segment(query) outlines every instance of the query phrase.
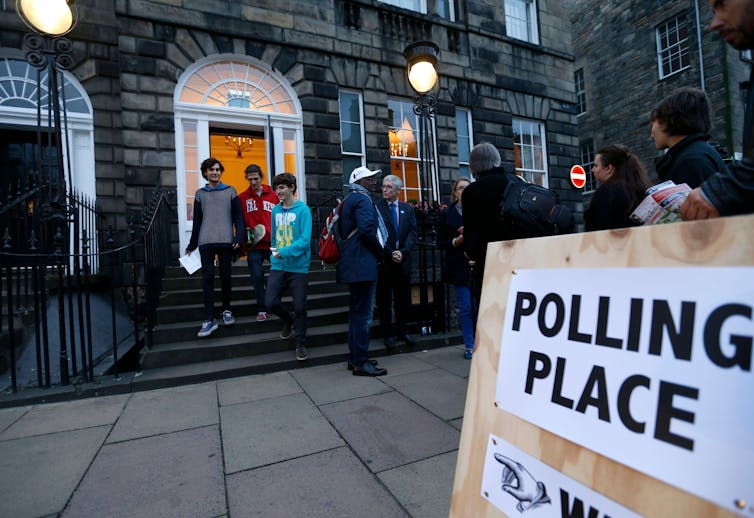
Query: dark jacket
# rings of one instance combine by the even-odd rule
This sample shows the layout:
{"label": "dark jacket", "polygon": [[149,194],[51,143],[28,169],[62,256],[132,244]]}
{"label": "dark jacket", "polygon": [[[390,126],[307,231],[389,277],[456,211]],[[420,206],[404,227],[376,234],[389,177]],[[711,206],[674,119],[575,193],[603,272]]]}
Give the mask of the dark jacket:
{"label": "dark jacket", "polygon": [[[417,226],[415,212],[412,206],[404,202],[398,202],[399,218],[399,226],[397,233],[399,249],[403,257],[400,265],[405,272],[410,271],[411,265],[411,252],[416,243],[417,237]],[[392,215],[389,207],[387,201],[383,198],[376,203],[376,207],[381,214],[388,232],[388,238],[383,249],[382,264],[393,264],[391,258],[392,254],[396,249],[396,230],[394,227]]]}
{"label": "dark jacket", "polygon": [[440,214],[440,231],[438,243],[439,247],[445,250],[444,274],[446,282],[458,286],[464,286],[469,284],[469,274],[468,261],[464,255],[465,249],[465,242],[458,247],[453,246],[452,240],[460,235],[458,229],[464,225],[463,216],[457,211],[457,203],[454,203]]}
{"label": "dark jacket", "polygon": [[593,195],[589,207],[584,213],[586,231],[613,229],[636,226],[638,225],[628,218],[635,208],[632,204],[624,186],[618,182],[608,182],[600,185]]}
{"label": "dark jacket", "polygon": [[[754,211],[754,129],[752,125],[754,117],[754,87],[749,86],[747,98],[743,136],[743,158],[740,163],[734,164],[707,179],[701,186],[702,193],[718,210],[722,216],[746,213]],[[754,86],[754,67],[751,68],[749,84]]]}
{"label": "dark jacket", "polygon": [[501,166],[479,174],[477,180],[466,187],[462,195],[464,231],[464,240],[468,257],[479,264],[483,264],[487,247],[487,243],[510,239],[512,235],[501,219],[499,204],[502,200],[507,182],[505,171]]}
{"label": "dark jacket", "polygon": [[658,177],[661,181],[671,180],[678,185],[685,183],[692,189],[698,187],[705,179],[719,171],[724,170],[724,163],[719,154],[708,142],[710,135],[702,133],[698,133],[686,137],[669,149],[665,155],[658,159],[656,166]]}
{"label": "dark jacket", "polygon": [[[340,248],[340,258],[337,265],[337,280],[341,283],[349,283],[369,281],[376,281],[378,276],[378,260],[382,255],[382,247],[377,237],[377,210],[369,192],[361,186],[352,185],[352,190],[346,197],[341,208],[340,225],[341,234],[344,239]],[[355,228],[355,233],[350,235]]]}

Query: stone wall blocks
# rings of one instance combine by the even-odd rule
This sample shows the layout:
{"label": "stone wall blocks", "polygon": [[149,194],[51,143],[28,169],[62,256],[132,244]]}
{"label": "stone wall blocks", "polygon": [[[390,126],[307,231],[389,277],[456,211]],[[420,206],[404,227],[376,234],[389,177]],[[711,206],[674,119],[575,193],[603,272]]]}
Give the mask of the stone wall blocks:
{"label": "stone wall blocks", "polygon": [[[134,129],[139,127],[139,120],[138,113],[133,111],[125,111],[121,113],[122,124],[124,128]],[[99,126],[98,125],[95,121],[95,126]],[[95,115],[96,118],[96,112]]]}
{"label": "stone wall blocks", "polygon": [[162,151],[148,151],[143,151],[143,165],[147,167],[175,167],[175,154],[172,150]]}
{"label": "stone wall blocks", "polygon": [[136,42],[137,52],[139,55],[159,58],[166,56],[166,44],[161,41],[138,39]]}
{"label": "stone wall blocks", "polygon": [[156,68],[154,59],[143,57],[127,54],[121,54],[120,57],[121,70],[124,72],[130,72],[141,75],[154,75]]}
{"label": "stone wall blocks", "polygon": [[122,92],[121,97],[122,107],[125,109],[130,109],[142,111],[154,111],[156,107],[156,103],[154,95],[128,92]]}
{"label": "stone wall blocks", "polygon": [[174,111],[174,102],[173,97],[171,92],[171,96],[163,95],[157,97],[157,111],[161,113],[168,113],[172,114]]}
{"label": "stone wall blocks", "polygon": [[328,113],[328,102],[323,99],[309,96],[305,97],[301,96],[303,92],[297,92],[301,97],[299,99],[301,104],[302,110],[306,112],[323,113]]}
{"label": "stone wall blocks", "polygon": [[304,139],[310,142],[315,143],[329,143],[330,141],[329,135],[331,131],[322,129],[308,128],[304,127]]}
{"label": "stone wall blocks", "polygon": [[178,29],[176,32],[175,44],[188,56],[189,56],[191,61],[196,61],[204,57],[204,53],[189,31],[185,29]]}
{"label": "stone wall blocks", "polygon": [[168,43],[166,46],[166,58],[173,64],[181,69],[185,69],[192,63],[180,49],[176,45],[172,43]]}
{"label": "stone wall blocks", "polygon": [[183,70],[170,63],[166,61],[157,61],[155,64],[155,71],[154,75],[167,79],[173,82],[177,82],[178,79],[183,71]]}
{"label": "stone wall blocks", "polygon": [[340,159],[342,154],[341,150],[340,145],[317,144],[316,149],[316,158],[322,160],[336,160]]}
{"label": "stone wall blocks", "polygon": [[153,148],[157,147],[157,134],[150,132],[131,130],[123,130],[123,143],[126,147],[139,148]]}
{"label": "stone wall blocks", "polygon": [[174,119],[172,115],[150,114],[143,114],[139,128],[144,131],[173,131],[174,127]]}
{"label": "stone wall blocks", "polygon": [[282,73],[285,74],[297,63],[298,59],[297,51],[289,48],[285,48],[280,51],[278,55],[272,63],[273,67],[278,70]]}
{"label": "stone wall blocks", "polygon": [[157,77],[141,76],[139,83],[139,87],[142,92],[151,92],[172,95],[176,85],[175,81]]}
{"label": "stone wall blocks", "polygon": [[315,96],[326,99],[338,99],[338,86],[328,83],[313,83],[313,92]]}
{"label": "stone wall blocks", "polygon": [[123,149],[123,161],[124,165],[129,166],[141,167],[141,154],[140,150],[136,149]]}

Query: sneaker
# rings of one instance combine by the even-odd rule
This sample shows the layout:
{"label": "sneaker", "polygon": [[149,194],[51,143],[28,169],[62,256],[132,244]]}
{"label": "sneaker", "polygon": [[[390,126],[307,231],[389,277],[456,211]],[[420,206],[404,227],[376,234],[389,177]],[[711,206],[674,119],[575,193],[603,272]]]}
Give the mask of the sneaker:
{"label": "sneaker", "polygon": [[204,337],[208,336],[218,329],[218,325],[217,320],[213,319],[203,322],[203,323],[197,335],[199,337]]}
{"label": "sneaker", "polygon": [[235,319],[231,311],[226,309],[223,313],[222,318],[223,316],[223,322],[225,326],[229,326],[235,324]]}
{"label": "sneaker", "polygon": [[279,336],[283,339],[290,339],[293,334],[293,328],[292,328],[294,321],[295,317],[292,312],[290,315],[290,320],[284,321],[282,330]]}
{"label": "sneaker", "polygon": [[258,312],[256,319],[257,322],[262,322],[267,320],[268,316],[266,312],[260,311],[262,312]]}
{"label": "sneaker", "polygon": [[296,359],[299,361],[303,361],[308,359],[308,352],[305,346],[303,345],[298,345],[296,348]]}
{"label": "sneaker", "polygon": [[464,354],[464,358],[468,360],[472,359],[472,358],[473,353],[472,350],[465,350]]}

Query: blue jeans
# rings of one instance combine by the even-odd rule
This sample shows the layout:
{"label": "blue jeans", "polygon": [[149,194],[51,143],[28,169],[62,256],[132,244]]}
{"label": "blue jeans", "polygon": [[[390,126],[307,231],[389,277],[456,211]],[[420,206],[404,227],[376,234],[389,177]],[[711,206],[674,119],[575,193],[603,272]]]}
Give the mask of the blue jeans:
{"label": "blue jeans", "polygon": [[349,283],[349,311],[348,334],[349,357],[353,366],[360,368],[368,359],[368,350],[370,339],[370,327],[372,319],[374,301],[376,289],[376,282],[372,281]]}
{"label": "blue jeans", "polygon": [[463,337],[466,350],[471,351],[474,346],[474,324],[472,312],[471,293],[469,287],[464,285],[455,285],[455,290],[459,308],[459,318]]}
{"label": "blue jeans", "polygon": [[269,261],[270,255],[270,250],[249,250],[247,253],[247,262],[252,285],[256,294],[257,306],[257,312],[266,312],[264,268],[263,264],[265,260]]}
{"label": "blue jeans", "polygon": [[269,275],[265,301],[268,311],[277,316],[286,322],[291,323],[293,315],[281,304],[282,293],[285,288],[289,288],[293,301],[293,310],[296,319],[292,321],[295,334],[296,345],[306,345],[307,324],[306,303],[306,294],[308,282],[308,273],[295,273],[276,270],[272,270]]}

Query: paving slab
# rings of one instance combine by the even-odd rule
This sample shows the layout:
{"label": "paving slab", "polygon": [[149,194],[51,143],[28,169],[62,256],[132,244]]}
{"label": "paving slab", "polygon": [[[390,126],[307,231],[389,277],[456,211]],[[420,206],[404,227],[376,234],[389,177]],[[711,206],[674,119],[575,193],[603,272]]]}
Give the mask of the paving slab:
{"label": "paving slab", "polygon": [[229,506],[229,514],[235,518],[257,516],[287,518],[297,516],[305,516],[310,518],[327,517],[403,517],[407,515],[390,494],[346,446],[233,475],[226,477]]}
{"label": "paving slab", "polygon": [[457,450],[427,459],[382,472],[378,476],[390,491],[407,510],[413,518],[434,518],[448,515],[450,507],[457,456]]}
{"label": "paving slab", "polygon": [[225,381],[218,382],[217,386],[220,405],[230,405],[303,392],[301,388],[288,371],[284,371],[270,374],[242,377]]}
{"label": "paving slab", "polygon": [[455,419],[463,416],[467,389],[467,381],[443,369],[437,368],[430,370],[404,374],[386,379],[385,383],[394,388],[434,414],[445,420]]}
{"label": "paving slab", "polygon": [[219,431],[217,424],[206,427],[105,445],[95,459],[62,515],[66,518],[75,518],[93,516],[142,517],[178,517],[197,516],[210,517],[227,513]]}
{"label": "paving slab", "polygon": [[0,433],[4,432],[5,430],[23,416],[26,412],[32,408],[31,406],[25,406],[23,407],[10,408],[4,409],[0,409]]}
{"label": "paving slab", "polygon": [[60,513],[103,443],[111,427],[103,426],[10,440],[0,442],[0,516],[18,518],[46,516]]}
{"label": "paving slab", "polygon": [[415,355],[411,354],[404,354],[392,355],[379,358],[379,364],[388,370],[388,374],[384,377],[379,378],[382,380],[398,375],[425,370],[433,369],[435,366],[422,360],[421,352]]}
{"label": "paving slab", "polygon": [[109,443],[210,425],[218,423],[217,389],[214,383],[201,384],[141,392],[132,395],[107,441]]}
{"label": "paving slab", "polygon": [[345,443],[305,394],[294,394],[265,400],[220,407],[221,426],[226,470],[228,474],[294,458],[341,446]]}
{"label": "paving slab", "polygon": [[468,378],[470,370],[471,361],[463,358],[464,346],[449,346],[422,352],[411,353],[413,356],[431,364],[444,369],[463,378]]}
{"label": "paving slab", "polygon": [[382,394],[320,406],[320,409],[368,467],[374,473],[457,449],[460,435],[456,429],[402,395],[395,392]]}
{"label": "paving slab", "polygon": [[296,370],[291,373],[301,385],[314,402],[318,405],[381,393],[391,390],[376,378],[354,376],[347,370],[345,361],[340,363]]}
{"label": "paving slab", "polygon": [[65,402],[34,406],[24,415],[4,431],[0,436],[0,440],[46,434],[63,431],[110,425],[116,422],[130,396],[126,395],[116,395]]}

